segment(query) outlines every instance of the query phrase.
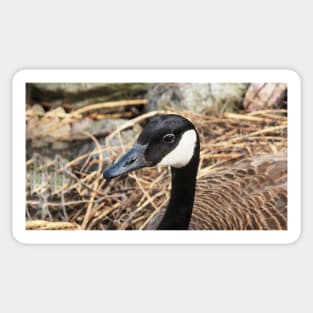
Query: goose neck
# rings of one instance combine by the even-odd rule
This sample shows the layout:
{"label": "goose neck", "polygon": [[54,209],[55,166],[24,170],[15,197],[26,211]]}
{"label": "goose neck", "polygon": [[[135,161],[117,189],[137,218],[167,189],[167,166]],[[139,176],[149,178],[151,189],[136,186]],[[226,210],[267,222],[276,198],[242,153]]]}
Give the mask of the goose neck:
{"label": "goose neck", "polygon": [[195,149],[194,155],[190,162],[185,167],[179,168],[171,167],[172,181],[172,187],[170,199],[167,209],[158,229],[171,230],[183,230],[188,229],[189,223],[191,218],[194,200],[196,180],[197,173],[199,161],[199,145],[197,145]]}

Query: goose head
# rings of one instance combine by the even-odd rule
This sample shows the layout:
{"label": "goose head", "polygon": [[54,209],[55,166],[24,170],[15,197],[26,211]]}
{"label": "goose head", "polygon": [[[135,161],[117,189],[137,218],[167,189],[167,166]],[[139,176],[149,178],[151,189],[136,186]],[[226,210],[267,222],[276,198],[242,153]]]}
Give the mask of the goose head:
{"label": "goose head", "polygon": [[193,124],[185,118],[178,115],[170,114],[168,115],[160,115],[151,119],[137,139],[137,141],[129,151],[111,166],[105,170],[103,174],[104,178],[109,179],[113,178],[144,167],[150,167],[159,165],[170,166],[175,169],[186,168],[195,155],[199,153],[199,138],[196,130]]}

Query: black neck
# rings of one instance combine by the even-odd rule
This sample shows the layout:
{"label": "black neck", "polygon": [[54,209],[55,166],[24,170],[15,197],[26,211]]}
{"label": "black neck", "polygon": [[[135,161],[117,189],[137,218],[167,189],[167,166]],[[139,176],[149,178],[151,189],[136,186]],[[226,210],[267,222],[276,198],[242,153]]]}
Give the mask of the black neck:
{"label": "black neck", "polygon": [[168,207],[163,218],[158,227],[158,229],[169,230],[184,230],[188,229],[188,228],[192,213],[194,198],[197,172],[199,161],[199,138],[197,144],[195,148],[194,154],[191,160],[185,167],[179,168],[171,167],[172,179],[172,188],[171,195]]}

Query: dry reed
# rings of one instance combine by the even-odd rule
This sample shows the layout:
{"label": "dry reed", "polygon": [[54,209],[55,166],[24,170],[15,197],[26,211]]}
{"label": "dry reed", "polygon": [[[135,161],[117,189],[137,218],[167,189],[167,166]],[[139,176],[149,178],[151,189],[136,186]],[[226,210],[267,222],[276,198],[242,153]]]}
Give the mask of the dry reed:
{"label": "dry reed", "polygon": [[[102,178],[102,170],[113,162],[131,146],[136,139],[123,146],[121,138],[122,133],[125,129],[132,128],[137,124],[144,125],[149,118],[160,113],[170,113],[166,112],[150,112],[128,121],[106,137],[106,144],[102,148],[96,138],[87,134],[95,144],[95,150],[70,161],[64,160],[58,156],[53,160],[46,160],[38,155],[34,155],[32,159],[27,162],[27,176],[26,229],[70,229],[99,230],[122,229],[143,229],[148,223],[166,204],[169,198],[170,186],[170,174],[168,168],[147,168],[107,182]],[[245,114],[225,113],[218,117],[188,112],[180,113],[191,120],[195,125],[199,133],[201,142],[201,156],[198,177],[202,177],[230,165],[237,160],[248,156],[264,154],[287,150],[287,112],[283,110],[268,110]],[[120,145],[112,145],[113,139],[119,140]],[[81,116],[82,111],[75,115],[75,120]],[[93,170],[96,165],[97,169]]]}

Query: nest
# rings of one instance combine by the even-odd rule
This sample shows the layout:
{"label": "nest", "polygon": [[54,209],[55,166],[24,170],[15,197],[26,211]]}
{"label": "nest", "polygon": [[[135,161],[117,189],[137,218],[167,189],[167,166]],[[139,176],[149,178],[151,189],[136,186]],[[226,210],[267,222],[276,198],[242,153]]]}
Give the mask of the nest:
{"label": "nest", "polygon": [[[26,229],[62,229],[103,230],[144,229],[152,218],[168,203],[170,191],[170,172],[168,168],[148,168],[108,181],[103,178],[102,173],[105,168],[111,164],[119,157],[135,142],[136,138],[125,146],[121,138],[124,131],[139,125],[144,125],[150,117],[160,113],[170,113],[169,111],[155,112],[144,114],[130,120],[107,136],[104,147],[100,145],[98,139],[90,134],[86,134],[95,144],[95,150],[89,153],[68,161],[57,155],[53,160],[44,158],[40,155],[34,155],[27,163]],[[201,142],[201,150],[198,177],[208,175],[213,171],[220,170],[245,157],[273,153],[281,151],[287,151],[287,110],[264,110],[251,113],[224,113],[219,116],[212,116],[187,112],[179,113],[191,120],[198,130]],[[119,139],[120,145],[111,144]]]}

